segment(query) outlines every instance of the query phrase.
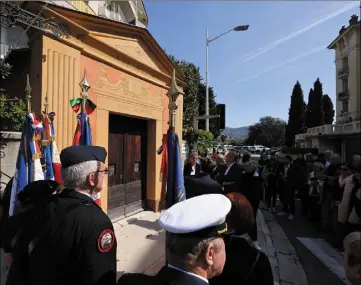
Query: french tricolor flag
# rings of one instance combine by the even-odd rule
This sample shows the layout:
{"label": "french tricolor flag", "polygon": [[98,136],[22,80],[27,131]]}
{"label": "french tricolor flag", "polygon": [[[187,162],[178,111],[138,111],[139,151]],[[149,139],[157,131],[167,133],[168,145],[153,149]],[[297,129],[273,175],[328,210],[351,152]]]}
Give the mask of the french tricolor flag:
{"label": "french tricolor flag", "polygon": [[34,113],[28,113],[23,126],[20,145],[17,160],[15,173],[13,181],[11,193],[9,215],[12,216],[19,210],[20,206],[17,200],[18,193],[21,192],[28,183],[39,180],[44,180],[44,175],[40,159],[41,157],[41,150],[38,142],[41,138],[43,127],[41,122]]}

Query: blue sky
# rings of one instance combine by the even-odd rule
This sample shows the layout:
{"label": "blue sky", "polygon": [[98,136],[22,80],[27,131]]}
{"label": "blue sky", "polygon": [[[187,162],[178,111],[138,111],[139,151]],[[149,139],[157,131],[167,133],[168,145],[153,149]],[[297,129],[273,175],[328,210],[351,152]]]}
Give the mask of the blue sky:
{"label": "blue sky", "polygon": [[[298,79],[303,89],[306,102],[314,81],[319,77],[324,86],[324,94],[328,94],[335,103],[335,78],[334,51],[323,48],[335,39],[342,25],[347,25],[352,14],[360,14],[359,1],[321,1],[247,2],[195,2],[187,1],[181,2],[145,1],[149,22],[148,29],[163,48],[177,58],[191,62],[200,67],[201,75],[205,79],[205,33],[207,26],[211,39],[237,25],[250,24],[250,29],[245,32],[232,32],[210,44],[209,57],[209,82],[216,92],[217,102],[226,104],[226,125],[230,127],[247,126],[256,122],[263,116],[273,116],[287,120],[291,93],[294,85]],[[286,37],[281,43],[269,46],[282,38]],[[319,20],[329,18],[318,24]],[[343,8],[348,11],[340,12]]]}

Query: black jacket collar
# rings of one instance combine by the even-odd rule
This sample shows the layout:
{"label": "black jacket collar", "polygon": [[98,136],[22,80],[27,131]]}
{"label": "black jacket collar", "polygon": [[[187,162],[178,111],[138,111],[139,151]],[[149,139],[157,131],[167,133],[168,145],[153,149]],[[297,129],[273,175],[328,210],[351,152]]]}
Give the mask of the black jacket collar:
{"label": "black jacket collar", "polygon": [[78,200],[81,202],[85,202],[92,203],[98,206],[91,197],[90,197],[85,194],[80,193],[71,189],[64,189],[59,195],[59,196],[64,197],[66,197]]}
{"label": "black jacket collar", "polygon": [[165,266],[158,272],[157,276],[160,280],[166,284],[177,285],[208,285],[208,283],[200,278],[191,275],[175,269],[171,268],[167,266]]}

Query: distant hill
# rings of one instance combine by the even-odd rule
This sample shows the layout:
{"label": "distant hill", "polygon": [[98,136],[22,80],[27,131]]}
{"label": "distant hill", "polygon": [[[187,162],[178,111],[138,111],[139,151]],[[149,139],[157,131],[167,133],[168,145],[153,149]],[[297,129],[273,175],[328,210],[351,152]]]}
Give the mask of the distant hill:
{"label": "distant hill", "polygon": [[248,126],[246,127],[242,127],[234,128],[226,127],[225,131],[224,129],[224,134],[228,137],[232,137],[242,139],[246,139],[248,136]]}

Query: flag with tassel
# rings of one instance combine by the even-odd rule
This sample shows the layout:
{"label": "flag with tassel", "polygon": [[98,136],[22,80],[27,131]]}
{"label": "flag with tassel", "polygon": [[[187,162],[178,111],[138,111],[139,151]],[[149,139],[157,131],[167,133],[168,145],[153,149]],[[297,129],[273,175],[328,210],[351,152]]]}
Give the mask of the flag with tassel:
{"label": "flag with tassel", "polygon": [[[77,115],[77,125],[76,130],[74,135],[73,144],[74,146],[81,145],[92,145],[92,139],[91,126],[90,121],[88,116],[92,114],[96,108],[96,106],[88,97],[87,91],[89,90],[90,86],[88,82],[86,74],[86,70],[85,70],[83,79],[80,84],[82,89],[81,98],[77,98],[70,100],[70,105],[75,113],[81,112]],[[100,193],[97,193],[93,198],[96,203],[101,207]]]}
{"label": "flag with tassel", "polygon": [[21,192],[28,183],[39,180],[44,180],[44,175],[40,159],[41,157],[41,150],[38,142],[41,140],[43,126],[40,120],[35,113],[27,113],[22,132],[15,173],[13,181],[11,193],[9,215],[11,216],[17,213],[20,208],[17,198],[18,193]]}

